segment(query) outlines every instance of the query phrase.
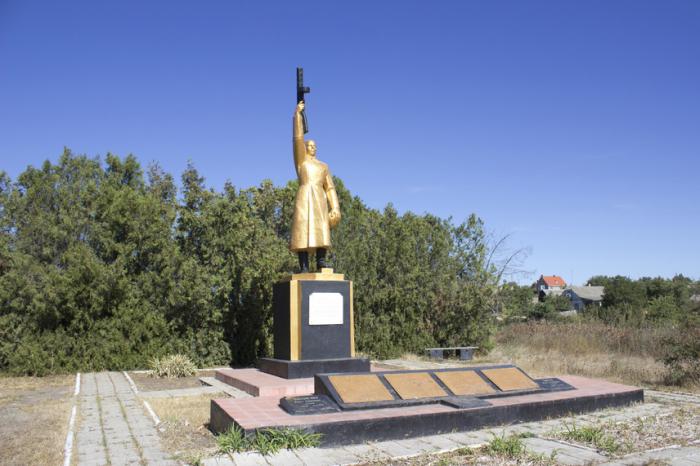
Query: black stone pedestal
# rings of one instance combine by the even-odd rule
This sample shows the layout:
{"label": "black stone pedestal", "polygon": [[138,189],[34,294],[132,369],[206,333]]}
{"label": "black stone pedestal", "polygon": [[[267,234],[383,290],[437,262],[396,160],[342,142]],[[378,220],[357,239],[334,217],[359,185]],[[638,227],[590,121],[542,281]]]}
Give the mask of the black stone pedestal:
{"label": "black stone pedestal", "polygon": [[264,358],[259,360],[257,365],[262,372],[288,379],[308,378],[321,373],[367,372],[371,369],[367,358],[356,358],[354,348],[353,295],[352,282],[344,279],[342,274],[333,273],[332,269],[324,269],[319,273],[293,274],[290,279],[273,285],[273,335],[274,351],[273,358]]}
{"label": "black stone pedestal", "polygon": [[292,379],[312,377],[316,374],[323,373],[370,372],[370,363],[369,359],[363,358],[347,358],[306,360],[294,361],[269,358],[262,358],[258,360],[258,368],[263,372],[287,379]]}

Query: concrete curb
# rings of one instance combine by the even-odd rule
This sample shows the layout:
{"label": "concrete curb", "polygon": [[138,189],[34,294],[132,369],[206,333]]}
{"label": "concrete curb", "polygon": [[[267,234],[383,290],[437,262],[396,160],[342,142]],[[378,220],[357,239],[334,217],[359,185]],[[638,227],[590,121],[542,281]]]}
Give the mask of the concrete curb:
{"label": "concrete curb", "polygon": [[64,446],[64,466],[70,466],[72,455],[73,446],[75,434],[74,431],[77,412],[77,397],[80,392],[81,377],[80,373],[76,373],[76,378],[75,387],[73,395],[73,403],[69,422],[68,431]]}

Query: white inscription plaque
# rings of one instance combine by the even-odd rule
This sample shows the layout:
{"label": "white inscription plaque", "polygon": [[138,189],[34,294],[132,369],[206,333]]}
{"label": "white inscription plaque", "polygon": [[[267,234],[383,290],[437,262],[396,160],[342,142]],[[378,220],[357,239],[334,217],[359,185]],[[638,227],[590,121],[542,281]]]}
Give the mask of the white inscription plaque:
{"label": "white inscription plaque", "polygon": [[309,325],[343,325],[343,296],[339,293],[327,293],[315,292],[310,294],[309,301]]}

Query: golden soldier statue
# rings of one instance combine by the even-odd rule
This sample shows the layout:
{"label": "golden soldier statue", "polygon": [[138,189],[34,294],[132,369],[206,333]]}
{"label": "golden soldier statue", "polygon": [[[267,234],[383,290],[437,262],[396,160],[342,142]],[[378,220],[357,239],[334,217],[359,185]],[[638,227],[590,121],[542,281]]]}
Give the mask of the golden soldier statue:
{"label": "golden soldier statue", "polygon": [[308,272],[309,266],[309,252],[315,252],[318,271],[326,265],[325,258],[327,249],[331,246],[330,229],[335,227],[339,222],[341,217],[338,199],[330,172],[327,165],[316,158],[316,143],[312,140],[304,141],[304,123],[303,118],[304,102],[300,101],[297,105],[293,119],[293,150],[295,167],[299,182],[299,188],[296,195],[291,234],[290,250],[298,253],[301,272]]}

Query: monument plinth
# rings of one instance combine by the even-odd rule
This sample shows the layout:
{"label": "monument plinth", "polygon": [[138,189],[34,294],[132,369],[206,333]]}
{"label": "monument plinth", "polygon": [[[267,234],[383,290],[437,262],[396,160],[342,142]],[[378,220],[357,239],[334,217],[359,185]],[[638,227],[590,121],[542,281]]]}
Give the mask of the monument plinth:
{"label": "monument plinth", "polygon": [[[260,430],[294,428],[321,434],[323,445],[336,445],[448,433],[591,411],[643,401],[643,389],[597,380],[569,376],[534,379],[518,367],[510,365],[383,371],[370,371],[369,359],[354,357],[353,284],[341,274],[333,272],[326,261],[326,253],[331,249],[331,231],[341,220],[340,204],[328,165],[316,159],[316,142],[303,139],[308,130],[303,96],[311,90],[304,86],[302,69],[297,69],[297,105],[293,118],[293,144],[294,164],[299,183],[294,206],[289,249],[298,255],[300,272],[273,286],[273,321],[274,357],[258,360],[259,369],[221,369],[216,371],[216,378],[251,394],[253,398],[211,400],[210,426],[214,432],[224,432],[235,424],[248,437]],[[309,254],[315,255],[317,273],[309,273]],[[466,351],[474,347],[459,347]]]}
{"label": "monument plinth", "polygon": [[258,367],[264,372],[288,379],[310,377],[318,373],[369,371],[369,360],[365,358],[356,358],[354,349],[353,286],[352,282],[344,279],[344,275],[335,273],[329,268],[323,268],[320,273],[304,273],[294,274],[287,280],[278,283],[273,286],[273,332],[274,358],[263,358],[258,361]]}

